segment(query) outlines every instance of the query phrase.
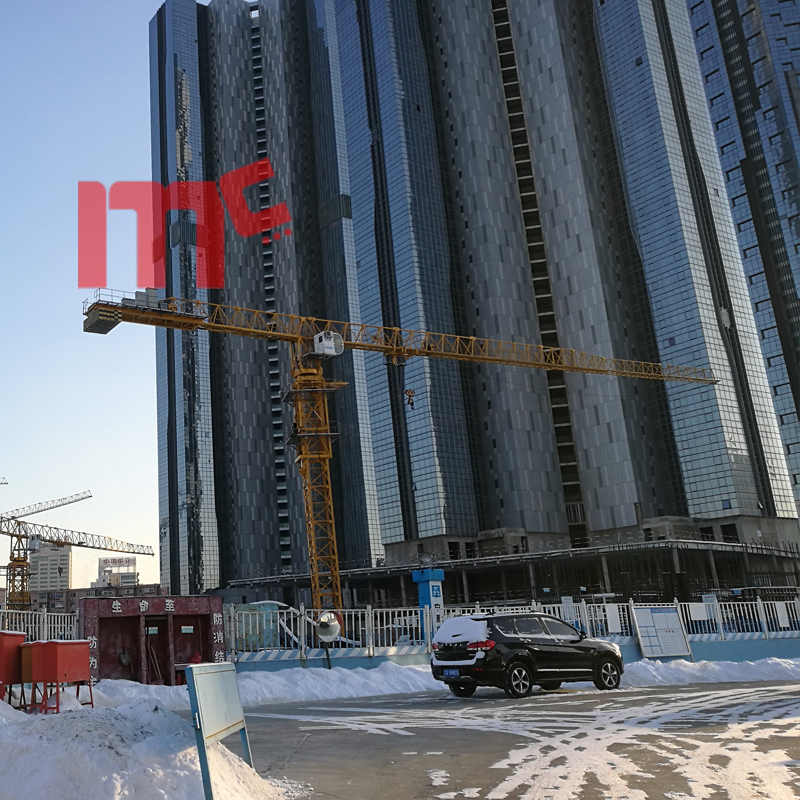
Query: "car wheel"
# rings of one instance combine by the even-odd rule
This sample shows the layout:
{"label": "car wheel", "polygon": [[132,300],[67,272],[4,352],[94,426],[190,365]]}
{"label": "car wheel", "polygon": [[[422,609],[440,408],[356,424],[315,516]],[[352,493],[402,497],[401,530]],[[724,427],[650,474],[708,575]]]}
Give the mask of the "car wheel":
{"label": "car wheel", "polygon": [[534,684],[533,675],[531,669],[524,663],[520,661],[514,661],[506,668],[505,683],[505,688],[506,694],[513,698],[522,698],[530,695]]}
{"label": "car wheel", "polygon": [[600,690],[614,690],[619,688],[621,680],[621,673],[618,664],[613,660],[609,658],[603,658],[598,661],[595,669],[594,684]]}
{"label": "car wheel", "polygon": [[456,697],[467,698],[473,696],[477,687],[475,684],[452,684],[448,684],[450,690]]}
{"label": "car wheel", "polygon": [[539,682],[539,686],[544,690],[549,691],[554,691],[560,688],[563,681],[554,680],[550,681]]}

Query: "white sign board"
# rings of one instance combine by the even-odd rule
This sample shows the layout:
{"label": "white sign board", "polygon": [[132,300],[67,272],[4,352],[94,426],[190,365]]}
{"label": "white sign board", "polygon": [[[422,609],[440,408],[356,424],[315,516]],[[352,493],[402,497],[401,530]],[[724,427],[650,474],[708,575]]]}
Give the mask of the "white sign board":
{"label": "white sign board", "polygon": [[672,605],[668,607],[634,607],[634,617],[636,630],[643,656],[647,658],[653,658],[677,656],[692,656],[680,620],[678,609]]}
{"label": "white sign board", "polygon": [[690,618],[694,621],[706,621],[709,619],[707,607],[705,601],[700,603],[689,603],[689,608]]}
{"label": "white sign board", "polygon": [[186,676],[190,699],[190,707],[195,731],[206,800],[214,800],[207,757],[207,746],[240,731],[246,763],[253,765],[236,676],[235,665],[230,663],[207,663],[186,667]]}
{"label": "white sign board", "polygon": [[622,627],[619,610],[619,606],[616,604],[606,604],[605,608],[608,631],[609,634],[618,634],[622,633]]}
{"label": "white sign board", "polygon": [[779,626],[783,629],[788,629],[790,625],[789,617],[787,607],[787,603],[779,600],[775,605]]}

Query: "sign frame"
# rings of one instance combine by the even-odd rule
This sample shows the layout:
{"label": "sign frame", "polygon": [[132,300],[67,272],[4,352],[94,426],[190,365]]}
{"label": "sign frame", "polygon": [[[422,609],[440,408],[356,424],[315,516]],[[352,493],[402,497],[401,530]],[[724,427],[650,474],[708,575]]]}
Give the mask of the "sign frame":
{"label": "sign frame", "polygon": [[[637,638],[643,657],[648,659],[652,658],[689,657],[693,662],[694,658],[682,623],[679,609],[676,605],[658,606],[636,606],[631,603],[631,613]],[[663,637],[658,633],[662,630],[672,634],[676,629],[680,631],[683,647],[675,646],[671,648],[665,647],[668,640],[674,641],[675,636]],[[674,615],[677,620],[677,625],[669,628],[656,624],[655,617],[661,617],[665,615]]]}
{"label": "sign frame", "polygon": [[195,732],[204,791],[205,800],[214,800],[209,768],[207,746],[240,731],[245,763],[253,767],[250,745],[237,683],[235,664],[227,662],[219,663],[206,663],[187,666],[185,672],[190,701],[191,719]]}

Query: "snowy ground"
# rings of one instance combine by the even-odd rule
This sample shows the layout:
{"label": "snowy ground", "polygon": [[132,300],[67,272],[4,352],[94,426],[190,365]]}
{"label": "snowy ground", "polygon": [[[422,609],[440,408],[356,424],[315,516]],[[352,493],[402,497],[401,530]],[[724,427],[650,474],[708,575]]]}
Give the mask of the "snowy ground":
{"label": "snowy ground", "polygon": [[509,700],[498,690],[483,689],[470,699],[438,695],[280,705],[248,713],[247,721],[260,774],[278,774],[322,788],[324,795],[352,800],[373,800],[379,784],[381,800],[481,798],[487,800],[746,800],[795,800],[800,797],[800,685],[790,683],[671,686],[632,688],[616,692],[581,691],[539,692],[526,700]]}
{"label": "snowy ground", "polygon": [[[508,777],[489,794],[467,794],[478,787],[456,788],[447,770],[431,768],[429,778],[436,797],[536,797],[572,800],[591,763],[595,778],[615,790],[607,796],[640,800],[645,794],[618,790],[614,777],[635,767],[643,776],[650,773],[624,750],[642,748],[650,729],[660,730],[659,743],[650,750],[659,758],[673,759],[688,785],[702,785],[719,772],[720,759],[727,759],[726,772],[735,777],[747,763],[770,793],[735,793],[736,778],[725,782],[730,800],[793,797],[785,792],[795,768],[787,754],[779,749],[763,753],[756,742],[759,738],[783,735],[800,721],[800,701],[776,686],[756,693],[758,699],[730,716],[730,691],[702,690],[702,711],[708,723],[725,718],[728,738],[662,730],[698,714],[697,702],[677,693],[666,709],[661,702],[641,708],[624,700],[637,687],[762,680],[800,681],[800,660],[769,659],[753,663],[638,662],[627,666],[623,683],[630,691],[602,695],[586,684],[572,685],[578,692],[562,696],[570,717],[554,729],[538,706],[486,697],[486,703],[457,702],[452,712],[434,719],[437,726],[506,731],[521,738],[520,746],[492,766],[506,770]],[[203,797],[192,727],[170,711],[189,709],[186,687],[149,687],[125,681],[101,681],[95,688],[95,709],[79,706],[71,693],[62,695],[62,715],[24,716],[0,701],[0,760],[5,774],[0,783],[0,800],[33,800],[50,797],[66,800],[102,800],[131,797],[176,800]],[[239,676],[240,695],[245,706],[398,695],[435,690],[440,694],[396,700],[409,706],[402,719],[377,720],[374,714],[324,721],[324,726],[382,733],[431,725],[431,713],[417,704],[451,702],[442,685],[431,678],[429,667],[401,667],[387,662],[372,670],[289,669],[278,672],[244,673]],[[275,800],[297,796],[296,785],[267,782],[223,746],[214,746],[211,758],[217,800]],[[767,702],[770,712],[750,719],[748,711]],[[716,798],[716,794],[676,794],[669,797]],[[591,752],[580,749],[586,735],[592,741]],[[589,708],[600,699],[608,702]]]}

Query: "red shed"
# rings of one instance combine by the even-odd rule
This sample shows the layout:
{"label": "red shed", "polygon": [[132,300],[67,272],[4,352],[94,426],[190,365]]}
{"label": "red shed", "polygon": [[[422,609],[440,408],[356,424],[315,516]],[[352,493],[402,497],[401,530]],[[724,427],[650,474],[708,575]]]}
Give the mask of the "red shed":
{"label": "red shed", "polygon": [[92,683],[102,679],[126,679],[144,683],[174,685],[180,672],[192,659],[207,662],[225,661],[225,649],[222,604],[222,598],[213,596],[151,596],[146,598],[81,598],[79,612],[80,636],[90,642]]}

